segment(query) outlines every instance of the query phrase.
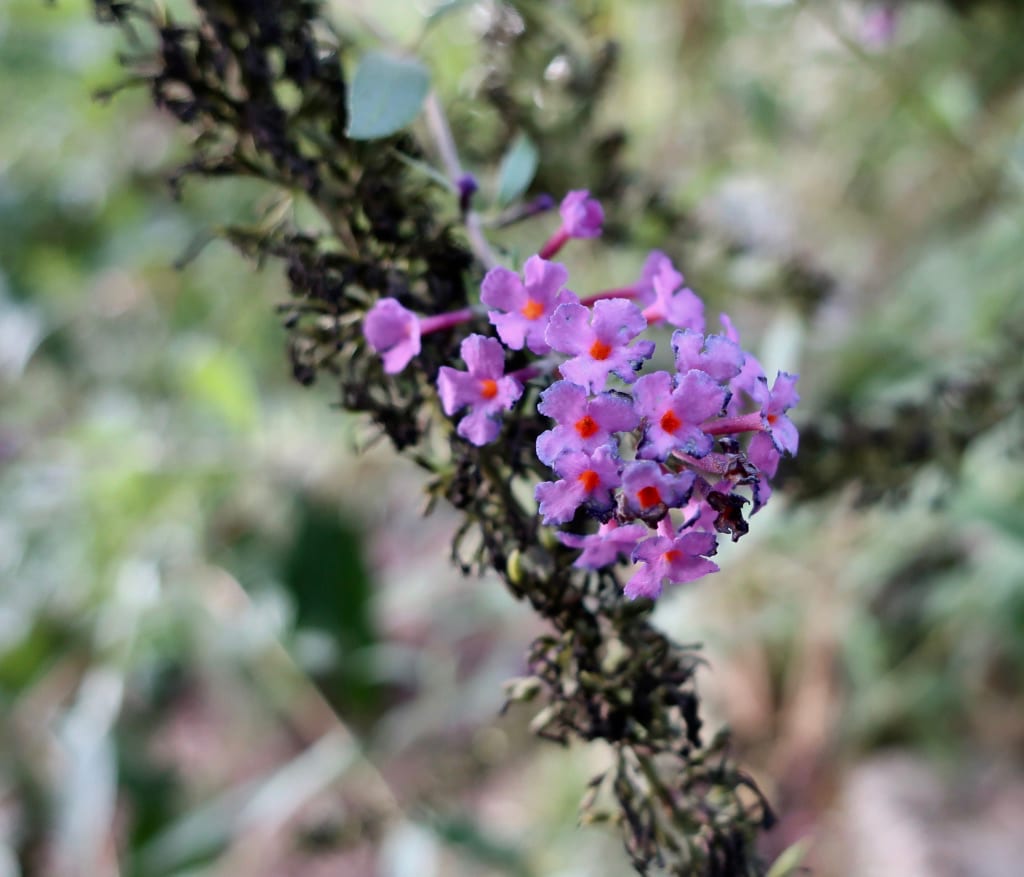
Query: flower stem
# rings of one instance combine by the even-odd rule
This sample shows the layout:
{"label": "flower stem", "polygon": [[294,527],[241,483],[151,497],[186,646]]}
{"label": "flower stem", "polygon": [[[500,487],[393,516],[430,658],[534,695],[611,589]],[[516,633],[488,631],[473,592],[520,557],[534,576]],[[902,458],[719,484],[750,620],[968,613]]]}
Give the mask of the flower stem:
{"label": "flower stem", "polygon": [[433,316],[419,318],[420,335],[425,335],[437,331],[444,330],[468,321],[475,315],[471,307]]}
{"label": "flower stem", "polygon": [[542,259],[549,259],[559,252],[570,237],[569,233],[562,226],[544,245],[541,249],[538,254]]}

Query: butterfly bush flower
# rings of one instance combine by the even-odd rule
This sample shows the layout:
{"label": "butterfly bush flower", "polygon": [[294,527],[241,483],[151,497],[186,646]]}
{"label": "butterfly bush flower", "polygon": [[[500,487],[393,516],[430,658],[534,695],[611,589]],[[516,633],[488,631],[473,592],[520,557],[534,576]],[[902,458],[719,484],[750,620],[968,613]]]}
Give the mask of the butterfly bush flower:
{"label": "butterfly bush flower", "polygon": [[683,275],[676,270],[667,256],[659,251],[654,251],[645,263],[640,282],[637,286],[638,295],[645,304],[643,314],[649,323],[666,322],[675,327],[700,332],[704,332],[704,305],[700,298],[690,289],[682,286],[684,282]]}
{"label": "butterfly bush flower", "polygon": [[614,517],[601,525],[596,532],[591,534],[578,534],[558,531],[557,537],[565,546],[583,550],[573,565],[579,568],[598,569],[614,564],[622,558],[629,558],[638,543],[649,535],[649,528],[641,523],[621,525]]}
{"label": "butterfly bush flower", "polygon": [[591,197],[588,190],[575,190],[569,192],[562,200],[559,210],[562,222],[559,229],[544,246],[540,252],[541,257],[549,258],[559,251],[566,242],[574,237],[583,239],[599,237],[602,232],[604,217],[603,209],[598,201]]}
{"label": "butterfly bush flower", "polygon": [[644,436],[637,453],[641,458],[665,460],[673,451],[678,450],[692,457],[699,458],[710,452],[713,446],[713,439],[700,427],[705,421],[721,412],[730,396],[708,373],[692,368],[676,380],[666,372],[656,372],[640,378],[634,388],[636,410],[644,419]]}
{"label": "butterfly bush flower", "polygon": [[590,310],[579,303],[562,304],[555,311],[545,332],[545,340],[552,349],[573,356],[558,368],[563,377],[594,392],[603,392],[609,375],[614,373],[627,383],[636,381],[636,371],[653,353],[655,345],[649,341],[629,342],[647,328],[647,322],[639,308],[631,302],[621,298],[597,301]]}
{"label": "butterfly bush flower", "polygon": [[367,314],[364,323],[364,334],[371,347],[382,356],[385,372],[391,374],[401,372],[421,350],[421,336],[419,318],[393,298],[383,298],[377,302]]}
{"label": "butterfly bush flower", "polygon": [[524,283],[516,272],[500,267],[491,269],[484,278],[481,289],[481,301],[493,310],[489,311],[489,317],[503,343],[515,351],[527,346],[534,354],[543,355],[550,350],[544,336],[550,316],[558,305],[577,301],[576,295],[564,287],[569,272],[561,264],[548,261],[538,256],[531,256],[524,266]]}
{"label": "butterfly bush flower", "polygon": [[[537,483],[534,494],[543,524],[558,527],[583,520],[581,510],[599,522],[595,532],[557,532],[563,545],[580,550],[574,566],[597,570],[625,561],[634,565],[623,589],[627,599],[658,597],[667,583],[686,583],[718,569],[712,561],[721,534],[736,540],[748,531],[744,508],[757,512],[771,494],[770,482],[783,455],[796,453],[799,433],[787,413],[798,401],[795,376],[781,371],[771,388],[759,361],[741,347],[738,333],[726,314],[721,316],[723,331],[705,334],[704,306],[665,253],[652,251],[634,285],[596,292],[582,301],[566,287],[569,271],[548,259],[569,239],[599,236],[604,212],[584,189],[568,193],[560,206],[561,226],[539,253],[526,260],[522,275],[501,266],[488,271],[481,286],[481,299],[499,339],[478,334],[468,335],[460,347],[466,370],[442,365],[436,378],[441,407],[450,417],[468,409],[457,426],[458,435],[478,446],[494,441],[500,433],[502,416],[523,396],[523,381],[554,374],[558,379],[541,391],[536,410],[555,424],[536,438],[536,457],[555,472],[553,479]],[[368,344],[382,356],[386,373],[399,373],[419,354],[424,335],[471,320],[472,309],[420,317],[392,298],[381,299],[367,314],[363,328]],[[655,351],[654,341],[639,337],[652,325],[664,322],[676,328],[671,337],[674,369],[638,375]],[[505,375],[505,347],[536,357],[512,375]],[[463,210],[472,196],[476,182],[467,176],[458,182]],[[626,384],[626,393],[607,388],[613,374]]]}
{"label": "butterfly bush flower", "polygon": [[795,455],[798,448],[798,432],[795,426],[785,412],[797,404],[799,397],[795,390],[796,376],[780,371],[771,390],[765,385],[763,403],[760,413],[766,424],[766,428],[753,436],[748,450],[748,454],[752,462],[769,477],[773,477],[776,473],[779,461],[783,453]]}
{"label": "butterfly bush flower", "polygon": [[457,430],[458,434],[474,445],[481,446],[494,440],[499,433],[502,412],[511,408],[523,392],[522,385],[513,377],[504,375],[504,349],[496,339],[474,334],[467,337],[462,343],[460,351],[468,370],[464,372],[443,365],[438,372],[437,385],[443,409],[449,417],[468,406],[471,412],[460,421]]}
{"label": "butterfly bush flower", "polygon": [[667,471],[659,464],[652,461],[635,461],[624,465],[622,476],[622,502],[624,511],[628,514],[649,521],[659,520],[667,514],[668,509],[679,507],[689,499],[695,479],[693,472],[674,473]]}
{"label": "butterfly bush flower", "polygon": [[553,467],[561,479],[556,482],[543,482],[537,485],[535,495],[545,525],[565,523],[571,520],[580,506],[585,504],[595,516],[607,515],[614,507],[613,490],[620,485],[620,462],[612,448],[605,446],[599,448],[591,455],[584,452],[569,451],[562,454],[555,460]]}
{"label": "butterfly bush flower", "polygon": [[589,399],[586,389],[572,382],[563,380],[554,383],[542,393],[537,407],[540,413],[555,420],[557,425],[539,436],[536,445],[537,457],[549,467],[559,455],[567,450],[591,453],[603,445],[614,444],[616,433],[633,431],[640,423],[629,397],[610,391]]}
{"label": "butterfly bush flower", "polygon": [[714,555],[717,549],[716,539],[712,533],[685,531],[677,533],[669,519],[665,518],[658,526],[657,535],[640,543],[633,552],[633,559],[641,565],[625,585],[624,592],[629,599],[644,597],[654,599],[661,595],[665,581],[679,585],[691,581],[718,570],[718,566],[703,555]]}
{"label": "butterfly bush flower", "polygon": [[705,335],[689,330],[675,331],[672,336],[671,345],[674,353],[677,372],[684,373],[692,369],[700,369],[718,382],[728,382],[741,373],[746,357],[739,345],[722,335]]}

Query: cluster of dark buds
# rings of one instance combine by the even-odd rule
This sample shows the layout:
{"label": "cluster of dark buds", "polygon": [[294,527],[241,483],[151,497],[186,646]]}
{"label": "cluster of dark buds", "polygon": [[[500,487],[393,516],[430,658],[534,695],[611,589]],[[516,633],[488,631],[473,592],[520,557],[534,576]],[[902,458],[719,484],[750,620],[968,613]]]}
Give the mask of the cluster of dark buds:
{"label": "cluster of dark buds", "polygon": [[[780,371],[771,387],[757,358],[741,348],[737,331],[727,316],[721,315],[722,333],[706,333],[703,303],[664,253],[652,251],[637,283],[581,298],[567,288],[568,269],[551,259],[569,239],[599,237],[604,219],[601,205],[584,191],[573,191],[561,202],[561,227],[525,264],[522,275],[503,267],[492,268],[483,279],[480,298],[498,338],[471,333],[460,345],[465,370],[442,366],[436,384],[443,409],[450,417],[466,411],[456,428],[460,436],[478,447],[498,438],[504,413],[517,405],[529,380],[544,385],[537,408],[555,424],[536,439],[536,457],[558,477],[538,484],[534,494],[545,526],[577,524],[581,512],[598,522],[594,532],[562,531],[558,535],[564,545],[581,550],[576,566],[597,570],[627,559],[637,566],[623,587],[628,598],[657,598],[665,585],[687,583],[719,568],[711,560],[722,532],[737,540],[749,528],[741,512],[748,502],[755,513],[767,501],[781,455],[796,453],[799,433],[785,413],[797,403],[796,376]],[[368,313],[363,327],[367,341],[383,358],[386,373],[399,373],[419,353],[422,335],[465,323],[474,317],[474,308],[420,318],[392,298],[383,298]],[[643,371],[656,351],[655,341],[637,338],[659,323],[671,326],[674,370]],[[535,355],[532,365],[506,375],[506,348]]]}

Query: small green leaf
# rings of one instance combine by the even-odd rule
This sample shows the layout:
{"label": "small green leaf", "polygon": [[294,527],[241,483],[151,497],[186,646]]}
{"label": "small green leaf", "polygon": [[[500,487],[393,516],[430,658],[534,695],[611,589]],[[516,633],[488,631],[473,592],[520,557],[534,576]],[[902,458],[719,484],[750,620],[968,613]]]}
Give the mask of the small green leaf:
{"label": "small green leaf", "polygon": [[806,839],[801,839],[790,846],[780,854],[768,872],[767,877],[790,877],[796,873],[808,851],[809,845]]}
{"label": "small green leaf", "polygon": [[497,200],[500,206],[506,206],[524,193],[534,178],[538,164],[538,152],[536,147],[526,134],[521,133],[515,140],[503,159],[499,173]]}
{"label": "small green leaf", "polygon": [[415,60],[400,58],[380,52],[369,52],[361,60],[356,70],[350,87],[348,136],[359,141],[387,137],[407,126],[419,114],[429,88],[429,74],[425,67]]}

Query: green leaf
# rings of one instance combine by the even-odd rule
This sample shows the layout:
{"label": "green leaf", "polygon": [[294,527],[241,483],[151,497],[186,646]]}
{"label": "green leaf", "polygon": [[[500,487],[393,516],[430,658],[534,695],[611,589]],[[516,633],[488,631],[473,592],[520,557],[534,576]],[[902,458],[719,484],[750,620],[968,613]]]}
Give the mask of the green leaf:
{"label": "green leaf", "polygon": [[400,58],[380,52],[369,52],[363,57],[356,70],[350,87],[348,136],[360,141],[387,137],[407,126],[419,114],[429,88],[429,74],[425,67],[415,60]]}
{"label": "green leaf", "polygon": [[524,193],[534,178],[538,164],[538,152],[536,147],[526,134],[521,133],[515,140],[503,159],[499,173],[497,200],[500,206],[506,206]]}
{"label": "green leaf", "polygon": [[773,864],[766,877],[788,877],[796,873],[808,851],[809,845],[806,839],[801,839],[784,850]]}

